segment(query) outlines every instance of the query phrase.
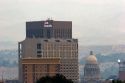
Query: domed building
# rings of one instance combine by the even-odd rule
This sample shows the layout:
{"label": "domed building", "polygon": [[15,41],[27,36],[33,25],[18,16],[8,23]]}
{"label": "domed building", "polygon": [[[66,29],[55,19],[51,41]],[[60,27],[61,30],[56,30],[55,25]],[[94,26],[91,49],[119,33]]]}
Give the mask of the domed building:
{"label": "domed building", "polygon": [[97,61],[97,59],[95,55],[94,56],[92,51],[91,51],[89,56],[86,58],[86,62],[84,68],[84,76],[83,83],[100,83],[100,70],[99,65]]}

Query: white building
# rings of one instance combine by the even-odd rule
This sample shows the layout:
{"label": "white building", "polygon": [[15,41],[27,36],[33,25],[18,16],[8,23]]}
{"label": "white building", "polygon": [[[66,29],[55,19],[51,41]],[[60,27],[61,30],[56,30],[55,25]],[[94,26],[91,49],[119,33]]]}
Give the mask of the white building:
{"label": "white building", "polygon": [[84,69],[84,74],[83,83],[100,83],[100,79],[101,81],[100,76],[100,70],[99,65],[97,61],[97,59],[95,55],[94,56],[91,50],[90,54],[86,59],[86,61]]}

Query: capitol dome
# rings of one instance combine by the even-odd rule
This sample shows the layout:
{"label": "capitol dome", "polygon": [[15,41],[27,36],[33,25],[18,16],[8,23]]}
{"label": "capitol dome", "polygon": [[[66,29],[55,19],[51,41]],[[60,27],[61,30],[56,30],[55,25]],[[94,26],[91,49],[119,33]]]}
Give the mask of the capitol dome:
{"label": "capitol dome", "polygon": [[92,52],[90,52],[90,54],[86,59],[86,63],[91,64],[96,64],[97,63],[97,59],[95,55],[94,56]]}
{"label": "capitol dome", "polygon": [[92,51],[91,50],[90,54],[86,59],[86,63],[84,67],[84,76],[83,80],[84,82],[82,83],[101,83],[100,80],[100,76],[101,78],[100,73],[100,71],[99,64],[98,64],[96,56],[94,55]]}

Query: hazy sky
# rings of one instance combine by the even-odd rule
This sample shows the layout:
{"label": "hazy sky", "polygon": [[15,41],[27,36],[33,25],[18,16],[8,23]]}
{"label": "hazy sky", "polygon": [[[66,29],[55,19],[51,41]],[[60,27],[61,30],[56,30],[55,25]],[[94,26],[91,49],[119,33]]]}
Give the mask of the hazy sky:
{"label": "hazy sky", "polygon": [[33,21],[45,20],[50,17],[54,18],[52,19],[55,20],[68,20],[72,21],[73,25],[73,37],[79,39],[79,44],[82,45],[97,45],[116,44],[125,44],[125,0],[0,0],[0,42],[15,42],[19,41],[24,40],[25,36],[25,22],[28,21],[32,20]]}

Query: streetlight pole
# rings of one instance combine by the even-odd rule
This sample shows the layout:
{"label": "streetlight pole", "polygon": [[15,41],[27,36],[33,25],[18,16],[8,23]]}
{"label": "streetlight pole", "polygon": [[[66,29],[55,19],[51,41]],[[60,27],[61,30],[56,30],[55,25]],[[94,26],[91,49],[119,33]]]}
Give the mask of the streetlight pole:
{"label": "streetlight pole", "polygon": [[119,77],[120,71],[120,65],[121,61],[122,60],[118,59],[119,70],[118,75],[118,80],[120,76]]}

